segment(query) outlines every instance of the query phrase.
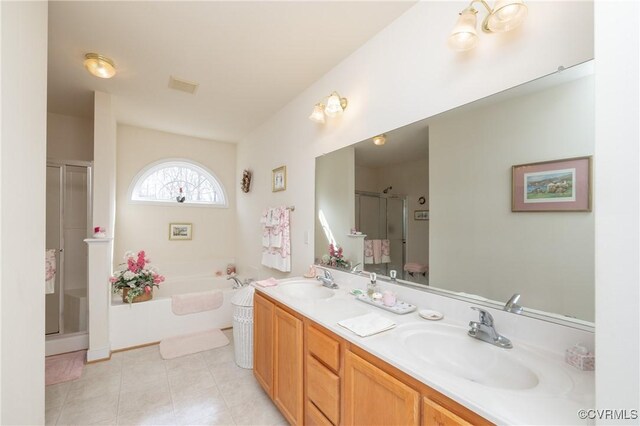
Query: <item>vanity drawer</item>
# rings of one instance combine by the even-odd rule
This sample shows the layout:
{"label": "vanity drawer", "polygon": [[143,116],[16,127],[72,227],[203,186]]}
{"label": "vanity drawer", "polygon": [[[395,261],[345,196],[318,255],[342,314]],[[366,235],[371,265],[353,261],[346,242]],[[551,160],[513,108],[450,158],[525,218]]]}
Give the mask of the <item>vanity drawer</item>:
{"label": "vanity drawer", "polygon": [[307,350],[335,372],[339,372],[340,362],[340,343],[322,332],[310,325],[307,325]]}
{"label": "vanity drawer", "polygon": [[305,426],[334,426],[323,414],[311,401],[307,400],[305,410]]}
{"label": "vanity drawer", "polygon": [[311,402],[334,424],[338,424],[340,407],[340,378],[323,365],[312,356],[307,355],[307,380],[306,391],[307,399]]}

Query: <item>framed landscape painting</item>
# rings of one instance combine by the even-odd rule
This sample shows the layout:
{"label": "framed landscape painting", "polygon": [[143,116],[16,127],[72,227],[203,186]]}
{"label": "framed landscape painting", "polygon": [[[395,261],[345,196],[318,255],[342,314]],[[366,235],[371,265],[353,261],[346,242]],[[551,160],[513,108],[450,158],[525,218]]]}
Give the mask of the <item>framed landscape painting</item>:
{"label": "framed landscape painting", "polygon": [[192,224],[188,223],[171,223],[169,227],[169,240],[192,240]]}
{"label": "framed landscape painting", "polygon": [[557,212],[562,211],[585,212],[591,211],[591,164],[592,156],[566,159],[518,165],[512,167],[512,212]]}

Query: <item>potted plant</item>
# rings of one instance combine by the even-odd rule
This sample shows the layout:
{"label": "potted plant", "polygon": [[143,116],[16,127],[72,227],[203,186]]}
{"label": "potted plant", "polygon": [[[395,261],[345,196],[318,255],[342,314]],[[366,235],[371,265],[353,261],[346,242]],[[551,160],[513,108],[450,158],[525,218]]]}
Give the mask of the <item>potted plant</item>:
{"label": "potted plant", "polygon": [[126,262],[120,265],[124,268],[115,272],[110,279],[113,293],[121,293],[123,298],[123,302],[134,303],[146,301],[151,299],[153,295],[153,286],[157,287],[165,280],[164,276],[158,274],[157,269],[149,265],[149,261],[145,256],[145,251],[139,251],[137,254],[130,252],[125,253],[124,260]]}
{"label": "potted plant", "polygon": [[344,258],[343,251],[342,247],[337,247],[333,244],[329,244],[329,255],[325,254],[322,259],[322,263],[329,266],[347,269],[349,268],[349,262]]}

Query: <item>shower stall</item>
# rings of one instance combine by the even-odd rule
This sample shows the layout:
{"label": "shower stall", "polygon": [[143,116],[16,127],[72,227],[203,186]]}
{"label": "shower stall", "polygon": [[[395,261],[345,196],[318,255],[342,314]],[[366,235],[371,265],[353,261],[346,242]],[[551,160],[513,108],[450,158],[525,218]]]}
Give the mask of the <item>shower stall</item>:
{"label": "shower stall", "polygon": [[390,248],[390,261],[386,263],[364,263],[363,270],[389,276],[389,271],[396,270],[398,278],[403,278],[404,274],[403,270],[406,257],[406,243],[407,205],[406,196],[360,191],[355,191],[355,218],[356,228],[367,236],[365,240],[389,240]]}
{"label": "shower stall", "polygon": [[45,327],[47,355],[85,348],[88,342],[87,329],[88,312],[87,307],[87,248],[84,240],[90,235],[91,197],[91,182],[92,166],[90,162],[76,161],[48,161],[46,175],[46,249],[55,252],[56,271],[53,291],[45,295]]}

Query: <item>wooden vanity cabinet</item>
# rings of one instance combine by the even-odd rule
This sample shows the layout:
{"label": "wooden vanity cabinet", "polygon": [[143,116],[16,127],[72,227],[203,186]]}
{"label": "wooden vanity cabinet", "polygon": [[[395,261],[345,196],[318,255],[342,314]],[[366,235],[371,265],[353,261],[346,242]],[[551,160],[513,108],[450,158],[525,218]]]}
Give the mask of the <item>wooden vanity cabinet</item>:
{"label": "wooden vanity cabinet", "polygon": [[345,425],[408,425],[420,426],[420,393],[352,352],[347,350],[345,360],[344,389],[345,405]]}
{"label": "wooden vanity cabinet", "polygon": [[379,425],[450,426],[491,425],[487,420],[382,360],[281,304],[256,291],[254,301],[254,375],[291,425],[336,426],[340,425],[369,426]]}
{"label": "wooden vanity cabinet", "polygon": [[273,361],[274,351],[274,328],[275,306],[272,302],[261,296],[255,292],[254,301],[254,323],[253,344],[254,376],[269,396],[273,399],[273,377],[274,365]]}
{"label": "wooden vanity cabinet", "polygon": [[256,292],[254,298],[254,376],[291,425],[303,425],[303,325],[301,317],[277,305],[269,299]]}
{"label": "wooden vanity cabinet", "polygon": [[274,371],[273,400],[288,421],[294,425],[303,424],[303,384],[304,380],[303,371],[303,323],[301,319],[277,306],[275,307]]}

